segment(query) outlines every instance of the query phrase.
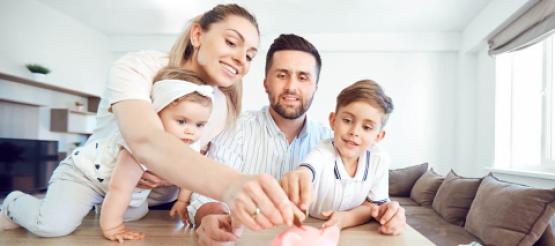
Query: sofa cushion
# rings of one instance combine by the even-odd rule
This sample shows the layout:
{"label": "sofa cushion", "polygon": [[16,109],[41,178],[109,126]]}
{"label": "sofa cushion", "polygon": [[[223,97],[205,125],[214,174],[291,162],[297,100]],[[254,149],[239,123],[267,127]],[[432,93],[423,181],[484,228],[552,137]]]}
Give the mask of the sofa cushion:
{"label": "sofa cushion", "polygon": [[415,182],[427,171],[428,167],[428,163],[421,164],[399,169],[389,170],[389,196],[401,196],[408,197]]}
{"label": "sofa cushion", "polygon": [[423,206],[431,206],[434,198],[439,187],[444,179],[441,175],[437,174],[432,168],[422,175],[416,182],[413,187],[411,191],[410,198],[414,200],[417,203]]}
{"label": "sofa cushion", "polygon": [[393,196],[389,198],[393,201],[397,201],[401,207],[416,206],[421,206],[409,197],[405,197]]}
{"label": "sofa cushion", "polygon": [[[420,206],[404,207],[407,221],[408,226],[409,225],[422,234],[437,245],[456,246],[454,245],[468,244],[479,240],[471,234],[465,231],[463,227],[458,226],[448,223],[430,208]],[[408,245],[411,245],[409,241]]]}
{"label": "sofa cushion", "polygon": [[541,189],[529,187],[498,180],[490,174],[483,179],[479,187],[475,198],[472,204],[466,220],[465,229],[479,238],[486,244],[505,245],[531,245],[537,241],[548,226],[549,220],[555,211],[555,189]]}
{"label": "sofa cushion", "polygon": [[442,184],[441,184],[433,201],[432,206],[435,211],[448,222],[456,225],[463,226],[465,222],[468,211],[473,201],[481,181],[481,178],[465,178],[458,176],[452,169],[445,178]]}

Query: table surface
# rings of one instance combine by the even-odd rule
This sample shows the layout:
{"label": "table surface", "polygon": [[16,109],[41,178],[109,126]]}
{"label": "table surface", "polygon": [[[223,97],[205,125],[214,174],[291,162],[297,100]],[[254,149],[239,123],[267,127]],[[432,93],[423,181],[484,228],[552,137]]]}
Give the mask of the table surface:
{"label": "table surface", "polygon": [[[126,241],[124,245],[197,245],[195,236],[193,231],[184,229],[181,223],[168,215],[168,211],[162,210],[150,211],[146,217],[138,221],[126,223],[127,227],[145,232],[146,238],[141,241]],[[0,245],[76,245],[83,246],[92,245],[97,246],[118,244],[103,238],[98,223],[98,217],[92,213],[87,216],[78,230],[68,236],[59,238],[39,238],[21,228],[8,231],[0,231]],[[407,225],[403,233],[397,236],[390,236],[382,235],[377,232],[378,223],[369,223],[344,230],[341,233],[339,245],[434,245],[433,243],[411,227]],[[269,245],[275,236],[286,228],[283,226],[268,230],[255,232],[246,230],[241,238],[236,245]],[[323,222],[319,220],[310,218],[304,224],[319,227]]]}

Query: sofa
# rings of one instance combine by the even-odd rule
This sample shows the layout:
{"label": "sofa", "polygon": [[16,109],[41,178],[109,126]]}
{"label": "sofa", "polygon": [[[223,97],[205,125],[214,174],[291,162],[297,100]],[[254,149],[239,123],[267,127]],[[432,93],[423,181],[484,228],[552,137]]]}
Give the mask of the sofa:
{"label": "sofa", "polygon": [[458,245],[476,242],[486,245],[555,245],[555,232],[551,223],[555,218],[555,189],[540,189],[503,181],[490,174],[481,178],[467,178],[459,176],[452,170],[445,176],[436,173],[427,163],[389,171],[389,191],[391,200],[399,202],[405,210],[407,223],[437,245]]}

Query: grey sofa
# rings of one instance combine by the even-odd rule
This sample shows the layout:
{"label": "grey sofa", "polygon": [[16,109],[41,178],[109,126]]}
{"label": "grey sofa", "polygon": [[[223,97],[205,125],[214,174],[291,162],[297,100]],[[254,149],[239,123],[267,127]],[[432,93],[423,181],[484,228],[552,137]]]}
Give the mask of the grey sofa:
{"label": "grey sofa", "polygon": [[391,199],[398,202],[406,211],[407,223],[437,245],[457,245],[477,242],[487,245],[555,245],[555,231],[550,223],[555,217],[555,189],[539,189],[528,187],[499,180],[491,175],[481,178],[466,178],[458,176],[452,171],[445,176],[440,175],[429,169],[427,163],[400,169],[390,170],[389,177]]}

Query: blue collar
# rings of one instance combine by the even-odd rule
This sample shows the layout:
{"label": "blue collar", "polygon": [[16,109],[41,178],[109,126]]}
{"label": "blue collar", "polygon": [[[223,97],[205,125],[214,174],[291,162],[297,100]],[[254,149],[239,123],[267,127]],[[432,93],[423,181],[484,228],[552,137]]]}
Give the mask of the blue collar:
{"label": "blue collar", "polygon": [[[366,151],[366,163],[364,172],[363,179],[362,181],[366,181],[368,176],[369,167],[370,163],[370,158],[371,156],[370,151]],[[335,177],[337,180],[341,180],[341,177],[338,166],[337,159],[335,161],[334,169],[334,173]],[[332,140],[332,145],[334,145],[333,142]],[[358,164],[357,162],[357,166],[358,168]],[[356,172],[355,175],[356,177]]]}

